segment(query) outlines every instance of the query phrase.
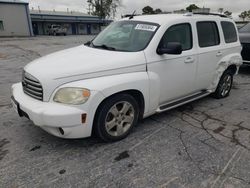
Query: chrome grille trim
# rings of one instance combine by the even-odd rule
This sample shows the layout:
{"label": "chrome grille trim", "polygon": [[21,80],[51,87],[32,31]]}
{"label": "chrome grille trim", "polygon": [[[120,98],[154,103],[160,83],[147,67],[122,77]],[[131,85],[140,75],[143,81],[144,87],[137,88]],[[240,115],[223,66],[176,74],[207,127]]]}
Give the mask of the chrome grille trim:
{"label": "chrome grille trim", "polygon": [[31,97],[42,101],[43,99],[43,89],[41,83],[35,78],[29,74],[25,72],[23,73],[22,84],[24,93],[30,96]]}

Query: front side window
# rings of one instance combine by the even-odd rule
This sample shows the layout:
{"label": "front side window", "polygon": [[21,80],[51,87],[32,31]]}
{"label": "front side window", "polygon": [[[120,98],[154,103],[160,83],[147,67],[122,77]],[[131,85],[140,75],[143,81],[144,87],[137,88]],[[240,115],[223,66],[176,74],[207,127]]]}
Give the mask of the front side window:
{"label": "front side window", "polygon": [[92,47],[97,48],[101,48],[109,50],[120,51],[135,52],[140,51],[145,49],[153,37],[159,26],[158,24],[148,22],[130,21],[122,21],[118,22],[114,22],[98,35],[93,41],[91,45]]}
{"label": "front side window", "polygon": [[238,40],[237,35],[237,34],[234,24],[230,22],[222,21],[224,22],[221,22],[222,29],[224,34],[225,42],[228,43],[232,43],[237,41]]}
{"label": "front side window", "polygon": [[220,44],[220,41],[218,29],[216,22],[204,21],[206,22],[199,22],[197,23],[197,27],[198,35],[199,45],[201,48],[206,47],[215,46]]}
{"label": "front side window", "polygon": [[172,26],[165,32],[159,46],[167,49],[168,43],[175,42],[180,43],[182,46],[183,51],[192,49],[192,44],[193,46],[192,39],[192,34],[191,25],[187,23],[183,23],[185,24],[180,24]]}
{"label": "front side window", "polygon": [[3,30],[4,30],[3,21],[0,20],[0,31]]}

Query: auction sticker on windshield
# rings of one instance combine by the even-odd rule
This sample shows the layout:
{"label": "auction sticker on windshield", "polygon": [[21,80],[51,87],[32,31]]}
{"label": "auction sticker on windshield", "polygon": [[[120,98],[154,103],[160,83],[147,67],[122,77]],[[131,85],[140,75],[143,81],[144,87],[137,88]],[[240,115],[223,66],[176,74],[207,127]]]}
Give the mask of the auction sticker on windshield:
{"label": "auction sticker on windshield", "polygon": [[135,28],[135,30],[139,30],[148,31],[155,32],[155,31],[157,28],[157,26],[150,25],[146,24],[137,24]]}

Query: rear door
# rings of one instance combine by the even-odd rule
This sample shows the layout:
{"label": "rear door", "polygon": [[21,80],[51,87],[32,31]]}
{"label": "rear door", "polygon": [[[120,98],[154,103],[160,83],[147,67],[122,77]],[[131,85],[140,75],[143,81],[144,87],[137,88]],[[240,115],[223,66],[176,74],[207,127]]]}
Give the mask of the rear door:
{"label": "rear door", "polygon": [[198,21],[196,24],[197,28],[198,42],[199,50],[197,70],[196,87],[197,90],[204,90],[209,88],[212,83],[214,78],[217,65],[222,58],[223,56],[222,46],[220,38],[218,23],[214,21]]}

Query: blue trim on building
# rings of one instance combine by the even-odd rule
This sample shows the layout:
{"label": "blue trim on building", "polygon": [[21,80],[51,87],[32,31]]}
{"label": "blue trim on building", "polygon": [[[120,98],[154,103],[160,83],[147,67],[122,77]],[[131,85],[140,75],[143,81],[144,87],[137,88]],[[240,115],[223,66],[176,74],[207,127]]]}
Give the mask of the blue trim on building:
{"label": "blue trim on building", "polygon": [[55,17],[67,17],[82,18],[87,18],[96,19],[100,20],[100,18],[96,16],[83,16],[69,15],[59,15],[45,14],[40,13],[42,14],[34,14],[32,13],[29,15],[33,16],[44,17],[42,16]]}

